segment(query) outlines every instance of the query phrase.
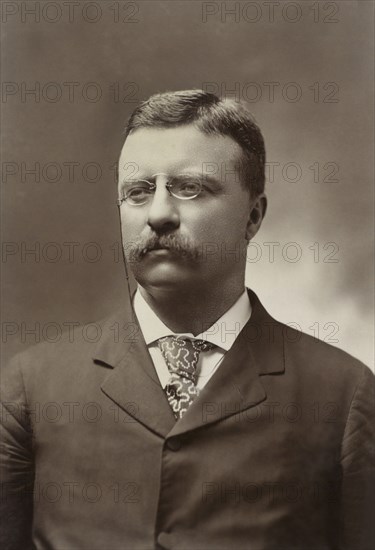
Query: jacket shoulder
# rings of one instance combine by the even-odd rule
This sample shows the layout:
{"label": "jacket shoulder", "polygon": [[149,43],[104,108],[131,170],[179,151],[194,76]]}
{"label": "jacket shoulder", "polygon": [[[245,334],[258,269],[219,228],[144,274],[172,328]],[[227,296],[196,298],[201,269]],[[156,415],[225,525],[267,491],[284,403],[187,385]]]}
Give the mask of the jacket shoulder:
{"label": "jacket shoulder", "polygon": [[368,384],[373,385],[375,381],[374,372],[361,361],[343,350],[319,339],[290,327],[282,323],[278,323],[283,333],[284,339],[284,349],[286,370],[296,375],[302,383],[310,383],[315,386],[330,387],[332,393],[347,394],[348,399],[355,394],[358,387]]}
{"label": "jacket shoulder", "polygon": [[42,381],[46,384],[52,377],[55,381],[69,378],[73,372],[76,377],[78,370],[83,377],[85,371],[92,372],[93,359],[101,347],[112,348],[119,344],[118,335],[118,328],[121,324],[121,317],[119,312],[93,322],[84,324],[72,323],[66,329],[56,334],[46,334],[44,340],[18,353],[11,358],[8,363],[1,368],[1,381],[4,394],[10,388],[13,392],[17,387],[17,393],[21,392],[23,386],[25,390],[29,385],[33,386]]}

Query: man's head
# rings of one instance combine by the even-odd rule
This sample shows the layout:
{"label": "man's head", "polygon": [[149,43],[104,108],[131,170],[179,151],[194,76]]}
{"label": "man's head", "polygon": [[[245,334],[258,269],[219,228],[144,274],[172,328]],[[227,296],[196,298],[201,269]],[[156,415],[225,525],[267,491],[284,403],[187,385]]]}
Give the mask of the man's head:
{"label": "man's head", "polygon": [[138,107],[131,116],[125,132],[126,137],[119,162],[119,193],[123,243],[126,257],[138,282],[145,288],[192,288],[201,285],[230,284],[244,279],[247,242],[257,233],[266,209],[266,200],[263,194],[265,154],[263,139],[259,129],[246,109],[233,101],[222,101],[214,95],[198,90],[157,94]]}
{"label": "man's head", "polygon": [[265,150],[264,141],[260,130],[249,112],[239,103],[232,100],[220,100],[216,95],[200,90],[188,90],[153,95],[134,110],[125,129],[125,139],[133,132],[140,128],[172,128],[184,125],[192,124],[206,135],[228,136],[238,143],[241,148],[242,153],[236,161],[241,183],[250,190],[252,197],[257,196],[264,192],[265,180]]}

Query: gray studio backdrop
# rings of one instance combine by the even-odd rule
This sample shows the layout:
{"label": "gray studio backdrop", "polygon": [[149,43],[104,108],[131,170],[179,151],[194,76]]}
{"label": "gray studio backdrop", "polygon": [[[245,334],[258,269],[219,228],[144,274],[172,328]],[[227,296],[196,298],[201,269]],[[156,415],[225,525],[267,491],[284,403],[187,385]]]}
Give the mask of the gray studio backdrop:
{"label": "gray studio backdrop", "polygon": [[373,2],[362,1],[231,2],[163,1],[128,2],[98,1],[34,2],[2,1],[2,215],[3,246],[2,335],[4,360],[40,339],[52,342],[67,324],[99,320],[121,304],[126,288],[119,246],[119,229],[113,166],[121,147],[124,123],[137,102],[158,91],[201,87],[246,102],[264,132],[268,157],[267,169],[269,208],[265,223],[249,249],[247,281],[275,317],[344,349],[371,365],[372,361],[372,213],[372,130],[373,126],[372,91]]}

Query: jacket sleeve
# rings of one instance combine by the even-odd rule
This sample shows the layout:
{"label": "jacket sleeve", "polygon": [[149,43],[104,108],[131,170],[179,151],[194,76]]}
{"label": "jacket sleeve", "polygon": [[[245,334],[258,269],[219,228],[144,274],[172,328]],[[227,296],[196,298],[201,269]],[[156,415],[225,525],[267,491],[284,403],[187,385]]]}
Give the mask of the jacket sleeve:
{"label": "jacket sleeve", "polygon": [[32,432],[21,372],[16,358],[5,368],[1,372],[0,435],[1,439],[0,456],[0,479],[1,483],[0,506],[0,547],[4,550],[27,550],[32,548],[31,533],[32,524],[34,475],[32,445]]}
{"label": "jacket sleeve", "polygon": [[374,413],[375,405],[374,384],[375,378],[373,374],[368,368],[364,367],[363,375],[357,387],[352,400],[345,428],[342,444],[341,455],[342,479],[340,535],[341,539],[340,550],[369,550],[375,548],[375,454],[374,450],[375,444],[375,422]]}

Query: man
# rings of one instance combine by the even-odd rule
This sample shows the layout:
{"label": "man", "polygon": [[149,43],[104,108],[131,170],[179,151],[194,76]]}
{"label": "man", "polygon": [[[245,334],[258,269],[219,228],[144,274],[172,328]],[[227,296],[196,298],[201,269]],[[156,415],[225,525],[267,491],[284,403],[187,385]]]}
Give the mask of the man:
{"label": "man", "polygon": [[364,549],[373,548],[373,375],[368,368],[344,352],[295,331],[272,319],[252,291],[245,289],[246,246],[259,229],[267,207],[264,192],[265,151],[260,130],[243,107],[199,90],[159,94],[140,105],[130,118],[119,164],[119,206],[125,257],[137,283],[137,290],[113,317],[100,323],[100,342],[93,344],[88,337],[59,343],[53,348],[43,344],[15,358],[4,374],[3,517],[3,547],[10,549],[97,550],[166,548],[179,550]]}

